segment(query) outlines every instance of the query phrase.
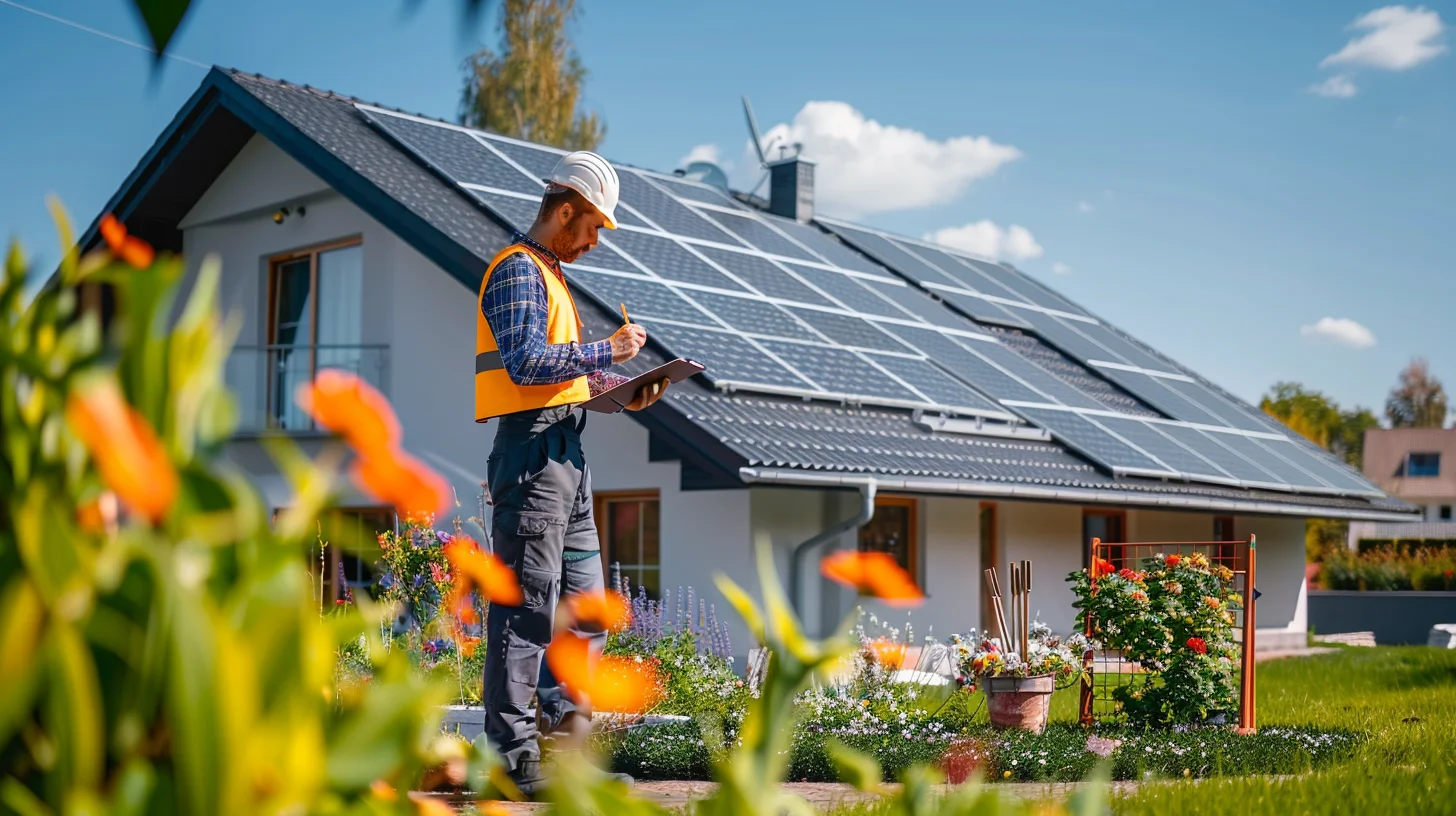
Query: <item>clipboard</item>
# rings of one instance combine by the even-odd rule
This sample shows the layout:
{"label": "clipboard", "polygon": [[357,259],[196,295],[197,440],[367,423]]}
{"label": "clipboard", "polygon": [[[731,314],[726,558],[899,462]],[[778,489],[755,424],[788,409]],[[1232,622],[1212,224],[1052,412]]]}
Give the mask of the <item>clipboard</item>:
{"label": "clipboard", "polygon": [[705,366],[693,360],[678,358],[622,383],[581,404],[584,409],[607,414],[620,412],[631,402],[642,387],[655,381],[667,378],[670,383],[677,383],[705,370]]}

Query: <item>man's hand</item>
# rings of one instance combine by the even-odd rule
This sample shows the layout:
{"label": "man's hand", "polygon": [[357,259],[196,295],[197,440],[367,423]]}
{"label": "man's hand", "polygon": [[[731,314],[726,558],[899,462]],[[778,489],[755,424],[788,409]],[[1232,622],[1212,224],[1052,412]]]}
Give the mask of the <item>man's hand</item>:
{"label": "man's hand", "polygon": [[624,325],[612,335],[609,341],[612,350],[613,364],[620,364],[630,360],[634,357],[645,343],[646,337],[646,329],[638,324],[629,323]]}
{"label": "man's hand", "polygon": [[660,399],[670,385],[670,381],[667,377],[643,386],[632,401],[625,406],[626,410],[633,411],[640,411],[650,406]]}

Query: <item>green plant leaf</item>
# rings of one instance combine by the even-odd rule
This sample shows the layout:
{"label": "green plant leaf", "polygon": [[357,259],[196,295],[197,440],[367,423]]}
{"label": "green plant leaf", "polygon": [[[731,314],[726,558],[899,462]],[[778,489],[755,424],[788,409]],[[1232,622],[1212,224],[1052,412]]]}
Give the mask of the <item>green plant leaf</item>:
{"label": "green plant leaf", "polygon": [[154,54],[154,65],[161,60],[178,29],[188,13],[191,5],[191,0],[132,0],[133,5],[140,16],[152,43]]}
{"label": "green plant leaf", "polygon": [[868,754],[855,750],[836,738],[826,741],[826,752],[842,782],[850,785],[859,791],[878,793],[883,791],[883,772],[879,762]]}
{"label": "green plant leaf", "polygon": [[32,704],[36,693],[39,667],[35,658],[44,624],[44,611],[39,594],[27,578],[21,577],[8,582],[0,599],[0,655],[6,656],[0,663],[0,710],[0,745],[8,744],[11,735]]}

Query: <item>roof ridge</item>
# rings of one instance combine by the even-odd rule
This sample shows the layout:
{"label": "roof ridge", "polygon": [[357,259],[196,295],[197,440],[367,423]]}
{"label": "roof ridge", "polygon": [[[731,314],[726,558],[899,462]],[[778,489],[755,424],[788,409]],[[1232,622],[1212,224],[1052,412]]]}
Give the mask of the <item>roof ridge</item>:
{"label": "roof ridge", "polygon": [[251,72],[235,68],[228,68],[227,71],[232,77],[262,82],[285,89],[306,92],[324,98],[354,104],[362,104],[405,115],[412,116],[444,124],[455,125],[459,124],[447,120],[375,101],[370,101],[353,95],[341,93],[327,88],[319,88],[306,84],[300,85],[281,78],[271,77],[258,72]]}

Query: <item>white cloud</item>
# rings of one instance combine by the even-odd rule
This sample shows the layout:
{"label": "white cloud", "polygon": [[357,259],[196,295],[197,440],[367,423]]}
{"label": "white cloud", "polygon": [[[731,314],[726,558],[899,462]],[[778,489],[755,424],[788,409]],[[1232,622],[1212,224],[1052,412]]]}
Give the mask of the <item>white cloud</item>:
{"label": "white cloud", "polygon": [[1078,202],[1077,207],[1078,211],[1082,213],[1089,213],[1093,211],[1094,207],[1091,203],[1084,200]]}
{"label": "white cloud", "polygon": [[924,239],[980,256],[994,259],[1021,260],[1042,256],[1043,250],[1029,230],[1015,223],[1005,230],[990,220],[982,220],[957,227],[948,227],[923,235]]}
{"label": "white cloud", "polygon": [[1349,79],[1348,75],[1341,74],[1328,78],[1325,82],[1310,86],[1309,91],[1320,96],[1335,98],[1349,98],[1355,96],[1358,90],[1357,86]]}
{"label": "white cloud", "polygon": [[1448,50],[1440,40],[1445,27],[1437,12],[1424,7],[1386,6],[1369,12],[1356,19],[1348,28],[1370,32],[1349,40],[1341,50],[1326,57],[1320,63],[1321,68],[1337,65],[1355,65],[1395,71],[1406,70],[1436,57]]}
{"label": "white cloud", "polygon": [[1327,340],[1358,349],[1370,348],[1376,344],[1376,338],[1370,330],[1352,319],[1328,317],[1322,318],[1314,324],[1301,327],[1300,332],[1301,336]]}
{"label": "white cloud", "polygon": [[[841,101],[812,101],[804,105],[790,123],[778,123],[763,133],[766,154],[771,161],[779,155],[779,146],[802,145],[802,155],[815,162],[816,209],[829,214],[851,217],[939,205],[959,198],[974,181],[987,177],[1024,154],[1015,147],[1000,144],[985,136],[959,136],[939,141],[915,130],[882,124]],[[753,184],[762,175],[750,141],[745,144],[744,179],[735,179],[735,183]]]}
{"label": "white cloud", "polygon": [[1060,276],[1070,274],[1074,271],[1072,267],[1062,262],[1054,262],[1051,268],[1053,273]]}
{"label": "white cloud", "polygon": [[717,144],[699,144],[690,149],[688,153],[678,161],[678,167],[684,167],[695,161],[704,161],[716,164],[720,163],[720,152]]}

